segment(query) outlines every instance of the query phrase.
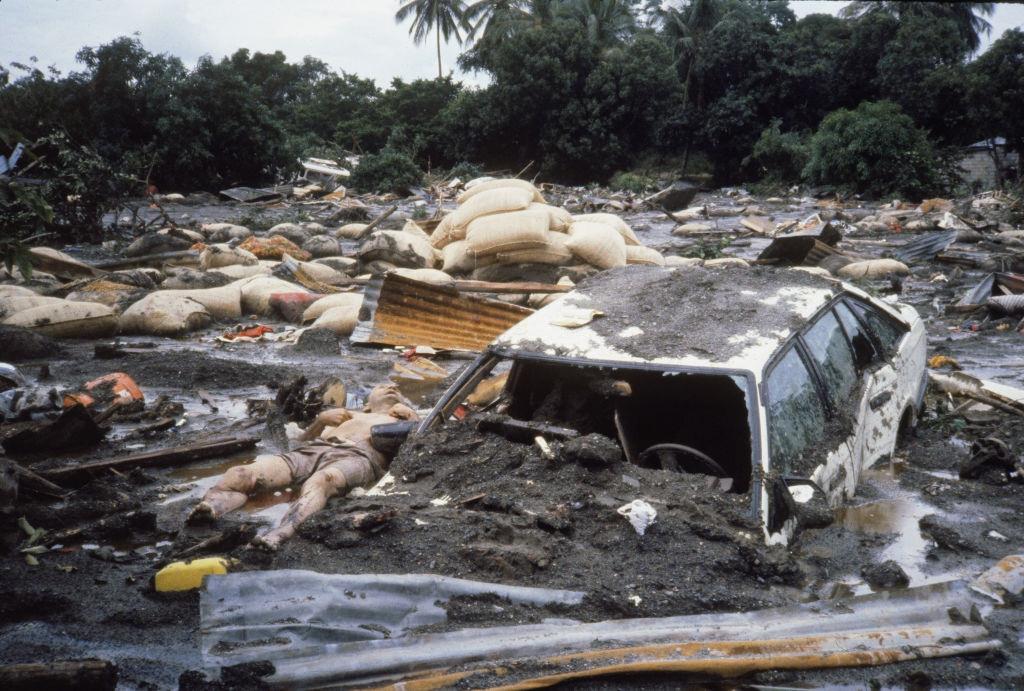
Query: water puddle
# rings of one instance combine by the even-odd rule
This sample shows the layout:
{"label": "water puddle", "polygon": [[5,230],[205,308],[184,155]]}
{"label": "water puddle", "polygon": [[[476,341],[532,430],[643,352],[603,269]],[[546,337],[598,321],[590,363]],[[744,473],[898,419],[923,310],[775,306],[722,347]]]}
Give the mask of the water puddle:
{"label": "water puddle", "polygon": [[[877,557],[878,562],[893,560],[903,568],[910,580],[910,586],[919,586],[956,578],[957,574],[930,574],[925,572],[926,559],[932,543],[922,532],[919,525],[920,518],[932,514],[944,515],[942,511],[924,501],[922,497],[903,492],[896,483],[896,478],[906,465],[902,463],[892,463],[865,471],[861,483],[878,488],[885,498],[858,505],[841,507],[836,513],[836,521],[848,530],[871,535],[893,536],[892,542],[885,547]],[[855,576],[843,580],[855,596],[872,592],[871,587]],[[933,471],[939,478],[947,471]]]}

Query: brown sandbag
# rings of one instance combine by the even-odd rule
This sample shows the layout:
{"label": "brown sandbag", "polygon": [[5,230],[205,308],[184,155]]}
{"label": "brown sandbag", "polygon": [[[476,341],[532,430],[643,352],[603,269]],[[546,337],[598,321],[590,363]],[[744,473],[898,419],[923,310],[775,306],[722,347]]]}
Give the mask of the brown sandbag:
{"label": "brown sandbag", "polygon": [[573,255],[567,245],[568,238],[564,233],[549,231],[547,235],[547,243],[542,247],[499,253],[495,256],[499,264],[547,264],[557,266],[565,266],[573,263]]}
{"label": "brown sandbag", "polygon": [[242,317],[241,299],[242,295],[240,286],[236,283],[232,283],[220,287],[204,289],[178,290],[162,290],[153,294],[180,296],[194,300],[206,308],[212,318],[219,320],[236,320]]}
{"label": "brown sandbag", "polygon": [[413,234],[400,231],[379,230],[372,233],[360,246],[358,254],[361,263],[365,264],[375,261],[385,261],[397,267],[414,268],[433,268],[437,260],[433,248],[429,242]]}
{"label": "brown sandbag", "polygon": [[51,305],[66,302],[60,298],[39,295],[28,291],[28,294],[12,294],[9,296],[0,295],[0,319],[7,318],[25,310],[46,305]]}
{"label": "brown sandbag", "polygon": [[534,201],[533,194],[527,190],[515,187],[500,187],[493,189],[488,189],[472,196],[450,215],[450,223],[452,228],[467,228],[471,222],[478,218],[500,213],[525,210]]}
{"label": "brown sandbag", "polygon": [[240,288],[242,296],[241,303],[243,314],[248,315],[271,316],[273,313],[270,304],[271,296],[276,293],[303,292],[303,288],[287,281],[271,276],[259,276],[235,282]]}
{"label": "brown sandbag", "polygon": [[145,297],[129,307],[121,316],[119,324],[119,333],[173,337],[180,336],[208,326],[211,321],[211,315],[203,305],[174,291],[159,291]]}
{"label": "brown sandbag", "polygon": [[200,268],[205,271],[235,265],[253,266],[258,264],[258,258],[252,253],[244,249],[234,248],[224,244],[207,246],[201,253],[199,260]]}
{"label": "brown sandbag", "polygon": [[548,244],[549,215],[545,210],[526,209],[525,210],[481,216],[473,220],[469,225],[467,230],[466,241],[477,257],[528,249],[542,248]]}
{"label": "brown sandbag", "polygon": [[308,323],[316,320],[328,310],[339,307],[354,307],[358,311],[362,304],[363,300],[363,293],[350,292],[352,293],[340,293],[324,296],[307,307],[302,316],[302,323]]}
{"label": "brown sandbag", "polygon": [[652,248],[641,245],[626,245],[626,258],[627,264],[632,264],[666,266],[665,258],[660,252]]}
{"label": "brown sandbag", "polygon": [[335,307],[328,309],[310,325],[309,329],[329,329],[339,336],[348,337],[354,330],[358,322],[360,307],[353,305]]}
{"label": "brown sandbag", "polygon": [[545,200],[540,192],[533,184],[528,181],[515,178],[504,178],[483,181],[475,184],[461,193],[457,199],[458,204],[463,204],[483,192],[495,189],[504,188],[517,188],[530,192],[533,201],[544,204]]}
{"label": "brown sandbag", "polygon": [[204,306],[194,300],[169,292],[159,291],[146,296],[127,309],[121,316],[119,331],[123,334],[135,334],[145,336],[164,336],[171,337],[182,336],[209,326],[211,319],[210,314]]}
{"label": "brown sandbag", "polygon": [[569,250],[580,260],[600,269],[608,269],[626,265],[626,246],[623,237],[613,228],[607,224],[590,221],[576,221],[570,228],[569,237],[567,243]]}
{"label": "brown sandbag", "polygon": [[640,245],[641,243],[630,226],[619,216],[609,213],[592,213],[573,216],[574,221],[581,221],[602,223],[613,228],[620,234],[627,245]]}
{"label": "brown sandbag", "polygon": [[112,335],[117,331],[118,319],[112,308],[96,303],[63,301],[62,304],[46,304],[22,311],[5,319],[3,324],[28,328],[44,335],[59,338],[104,338]]}

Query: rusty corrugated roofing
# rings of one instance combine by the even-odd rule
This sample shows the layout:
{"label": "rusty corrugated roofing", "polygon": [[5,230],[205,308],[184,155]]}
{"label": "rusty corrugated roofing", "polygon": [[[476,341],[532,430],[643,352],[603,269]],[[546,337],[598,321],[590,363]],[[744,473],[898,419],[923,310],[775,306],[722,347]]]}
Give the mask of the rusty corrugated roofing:
{"label": "rusty corrugated roofing", "polygon": [[394,274],[388,274],[370,282],[366,290],[358,324],[350,339],[354,343],[405,346],[428,346],[440,349],[483,350],[499,335],[533,313],[531,309],[496,300],[460,293],[452,287],[428,284]]}

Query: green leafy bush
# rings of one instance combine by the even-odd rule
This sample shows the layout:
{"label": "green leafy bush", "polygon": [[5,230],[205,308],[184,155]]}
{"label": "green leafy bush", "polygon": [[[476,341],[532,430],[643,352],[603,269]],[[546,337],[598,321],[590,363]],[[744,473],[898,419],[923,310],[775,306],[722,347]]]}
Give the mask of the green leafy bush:
{"label": "green leafy bush", "polygon": [[896,104],[886,101],[861,103],[855,110],[838,109],[825,117],[810,143],[810,158],[802,174],[809,183],[848,189],[875,197],[895,194],[914,199],[944,194],[948,178],[945,166],[923,132]]}
{"label": "green leafy bush", "polygon": [[360,192],[385,192],[405,193],[412,187],[422,185],[424,173],[408,155],[397,151],[385,150],[377,154],[364,155],[350,177],[349,185]]}
{"label": "green leafy bush", "polygon": [[801,173],[808,161],[808,149],[806,141],[798,134],[793,132],[782,133],[781,128],[781,120],[776,119],[762,132],[751,153],[743,162],[744,166],[752,170],[757,178],[762,178],[772,182],[794,182],[799,180]]}
{"label": "green leafy bush", "polygon": [[653,190],[657,185],[657,181],[652,177],[636,171],[624,171],[619,172],[612,176],[608,184],[611,189],[627,191],[639,194]]}

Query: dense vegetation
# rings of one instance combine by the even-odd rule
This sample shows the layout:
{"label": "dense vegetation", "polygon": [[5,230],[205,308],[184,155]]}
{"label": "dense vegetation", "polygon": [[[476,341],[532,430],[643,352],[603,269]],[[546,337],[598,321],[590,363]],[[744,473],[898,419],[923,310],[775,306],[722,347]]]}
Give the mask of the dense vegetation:
{"label": "dense vegetation", "polygon": [[219,60],[206,56],[192,69],[171,55],[150,53],[136,38],[122,38],[77,54],[83,69],[64,75],[17,63],[0,76],[0,120],[8,137],[34,141],[57,133],[72,145],[100,157],[110,167],[165,190],[218,189],[229,185],[258,183],[291,173],[300,155],[338,155],[342,150],[383,155],[370,162],[400,164],[403,176],[418,180],[409,159],[422,169],[446,169],[467,160],[485,169],[519,169],[531,161],[543,178],[568,182],[605,181],[617,172],[641,169],[624,178],[640,190],[648,184],[644,171],[707,172],[719,183],[766,179],[783,184],[802,181],[876,195],[899,193],[915,196],[948,192],[950,151],[980,139],[1003,135],[1017,151],[1024,147],[1024,32],[1009,30],[979,57],[974,54],[992,3],[850,3],[839,16],[813,15],[797,20],[784,0],[678,0],[667,10],[652,0],[405,0],[400,19],[410,20],[415,40],[466,40],[461,67],[488,75],[488,87],[466,88],[449,77],[379,85],[309,57],[291,64],[282,53],[250,53],[246,48]]}

